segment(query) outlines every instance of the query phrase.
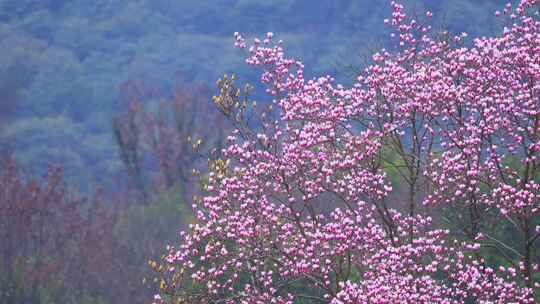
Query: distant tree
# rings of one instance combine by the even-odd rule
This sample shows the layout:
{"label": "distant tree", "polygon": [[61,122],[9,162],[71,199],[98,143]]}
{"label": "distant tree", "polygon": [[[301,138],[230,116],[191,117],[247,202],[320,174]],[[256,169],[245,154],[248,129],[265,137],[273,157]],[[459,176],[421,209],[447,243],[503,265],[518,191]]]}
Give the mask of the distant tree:
{"label": "distant tree", "polygon": [[117,117],[113,122],[113,129],[116,142],[119,149],[120,155],[129,177],[137,190],[142,195],[143,201],[147,201],[147,196],[146,183],[143,175],[142,150],[140,140],[141,142],[141,132],[140,127],[145,123],[141,121],[143,115],[138,96],[130,94],[126,103],[127,108],[126,111],[122,117]]}
{"label": "distant tree", "polygon": [[103,204],[103,199],[99,194],[90,200],[77,198],[65,185],[61,167],[51,167],[43,179],[35,179],[23,174],[13,160],[5,159],[0,166],[0,303],[44,304],[53,302],[97,304],[104,300],[125,299],[129,298],[123,292],[122,286],[126,279],[136,275],[132,273],[126,273],[121,266],[123,257],[119,256],[119,244],[111,232],[117,220]]}
{"label": "distant tree", "polygon": [[133,187],[139,191],[145,201],[149,200],[149,193],[152,188],[154,193],[177,186],[185,198],[191,193],[190,186],[198,182],[198,178],[193,177],[193,171],[200,167],[211,155],[210,147],[220,147],[227,127],[223,118],[212,105],[208,97],[208,90],[202,87],[175,87],[172,97],[159,100],[156,94],[141,89],[141,84],[126,84],[127,96],[126,106],[121,114],[114,120],[113,129],[122,160],[131,179]]}
{"label": "distant tree", "polygon": [[40,303],[40,293],[46,282],[62,281],[63,263],[67,263],[69,243],[78,235],[83,219],[79,213],[80,201],[70,198],[64,187],[61,177],[61,169],[51,167],[46,175],[42,184],[36,180],[23,178],[14,161],[8,159],[4,161],[1,168],[0,183],[0,242],[1,268],[0,301],[7,303]]}

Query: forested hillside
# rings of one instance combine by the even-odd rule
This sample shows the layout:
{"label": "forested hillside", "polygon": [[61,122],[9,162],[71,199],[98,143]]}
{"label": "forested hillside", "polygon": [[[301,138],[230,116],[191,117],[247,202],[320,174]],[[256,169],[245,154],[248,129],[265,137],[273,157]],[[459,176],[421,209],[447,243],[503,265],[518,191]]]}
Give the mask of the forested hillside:
{"label": "forested hillside", "polygon": [[[388,35],[382,21],[388,14],[389,3],[385,1],[322,1],[314,5],[312,1],[243,1],[107,0],[86,1],[38,0],[1,0],[0,5],[0,78],[2,125],[0,136],[3,150],[12,152],[25,169],[39,175],[43,173],[48,163],[63,163],[70,183],[86,191],[98,185],[110,187],[112,178],[118,175],[122,166],[112,132],[112,119],[123,109],[121,85],[135,81],[144,84],[154,92],[150,99],[171,96],[173,84],[213,84],[223,73],[235,71],[241,79],[254,83],[254,74],[244,67],[238,52],[228,47],[235,31],[241,31],[247,36],[273,31],[285,40],[292,55],[301,57],[310,68],[305,72],[309,75],[339,72],[339,78],[346,83],[353,79],[355,70],[362,65],[364,53],[388,42]],[[433,10],[437,21],[456,32],[465,31],[472,35],[486,34],[501,26],[489,17],[504,1],[453,0],[449,1],[404,1],[409,9],[422,11],[426,8]]]}

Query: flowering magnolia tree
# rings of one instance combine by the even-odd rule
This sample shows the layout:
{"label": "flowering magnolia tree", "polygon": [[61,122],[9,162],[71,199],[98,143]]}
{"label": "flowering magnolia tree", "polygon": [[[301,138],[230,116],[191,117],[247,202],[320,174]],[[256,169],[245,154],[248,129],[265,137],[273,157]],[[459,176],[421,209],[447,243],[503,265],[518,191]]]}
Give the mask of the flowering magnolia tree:
{"label": "flowering magnolia tree", "polygon": [[[271,33],[251,46],[237,33],[235,46],[248,52],[247,63],[262,70],[261,81],[274,99],[271,108],[250,108],[230,76],[217,82],[221,93],[214,98],[216,105],[237,127],[223,150],[224,159],[210,162],[205,195],[194,203],[197,220],[183,236],[179,247],[169,247],[160,264],[151,263],[159,274],[160,293],[155,296],[155,303],[534,303],[540,280],[538,265],[540,188],[537,156],[540,149],[540,23],[538,19],[538,0],[522,0],[515,9],[508,4],[499,18],[509,18],[511,24],[497,37],[475,39],[472,47],[466,47],[466,35],[430,34],[428,11],[425,22],[407,17],[400,4],[392,3],[392,19],[386,20],[398,42],[395,50],[383,50],[373,55],[373,62],[349,89],[338,84],[329,76],[308,80],[303,77],[304,66],[301,62],[286,57],[281,40],[274,44]],[[260,118],[257,126],[250,126],[246,118],[250,112]]]}

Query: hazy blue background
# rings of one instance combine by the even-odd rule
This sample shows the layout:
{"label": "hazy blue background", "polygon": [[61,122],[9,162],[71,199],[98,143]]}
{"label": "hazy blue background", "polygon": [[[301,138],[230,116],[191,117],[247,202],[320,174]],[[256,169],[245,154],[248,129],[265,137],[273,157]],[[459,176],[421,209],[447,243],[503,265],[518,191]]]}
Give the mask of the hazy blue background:
{"label": "hazy blue background", "polygon": [[[119,110],[119,85],[131,80],[144,82],[165,96],[170,93],[171,85],[179,79],[186,84],[202,83],[211,86],[223,73],[238,72],[241,81],[256,82],[256,75],[243,64],[243,55],[232,47],[234,31],[239,31],[249,38],[271,31],[286,42],[287,51],[305,62],[308,75],[331,73],[346,84],[354,78],[349,67],[359,67],[365,50],[387,43],[388,37],[383,21],[390,14],[389,1],[378,0],[334,1],[261,1],[239,0],[220,1],[162,0],[0,0],[0,142],[2,150],[11,152],[29,171],[38,174],[47,163],[60,163],[64,165],[69,182],[88,190],[98,183],[107,185],[122,166],[111,131],[111,120]],[[490,33],[500,27],[492,17],[495,10],[500,9],[506,1],[484,0],[426,0],[404,2],[408,7],[420,12],[427,8],[434,11],[436,21],[446,23],[453,32],[467,31],[472,36]]]}

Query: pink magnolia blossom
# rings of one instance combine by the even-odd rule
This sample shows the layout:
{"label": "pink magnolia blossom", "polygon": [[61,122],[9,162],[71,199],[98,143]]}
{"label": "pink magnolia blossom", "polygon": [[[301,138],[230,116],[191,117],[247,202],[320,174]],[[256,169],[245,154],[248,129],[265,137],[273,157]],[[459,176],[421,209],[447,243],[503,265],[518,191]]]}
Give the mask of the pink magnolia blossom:
{"label": "pink magnolia blossom", "polygon": [[[292,303],[296,300],[332,303],[533,303],[538,270],[534,257],[538,231],[540,188],[535,176],[540,135],[540,22],[529,13],[537,1],[523,0],[514,11],[509,5],[504,8],[505,14],[515,14],[514,24],[500,36],[475,39],[473,47],[465,48],[459,42],[468,36],[463,33],[455,39],[435,38],[421,22],[409,19],[400,4],[392,2],[392,18],[384,22],[392,27],[401,47],[394,53],[383,49],[373,56],[373,63],[350,89],[338,84],[331,76],[305,80],[301,61],[286,57],[282,41],[274,43],[272,33],[248,46],[243,37],[235,32],[235,46],[247,51],[246,63],[261,70],[261,81],[273,99],[277,121],[261,119],[263,133],[241,127],[229,137],[221,167],[210,171],[206,195],[195,205],[197,219],[178,247],[169,247],[164,260],[170,271],[163,293],[175,299],[201,303]],[[495,239],[481,223],[487,215],[514,225],[525,241],[519,249]],[[516,254],[514,267],[492,268],[482,256],[482,250],[488,246],[503,246]],[[446,210],[458,210],[459,227],[447,228],[442,224]],[[393,184],[388,177],[389,166],[402,176],[403,185]],[[226,113],[223,99],[234,98],[228,93],[217,98]],[[399,160],[386,159],[391,151]]]}

